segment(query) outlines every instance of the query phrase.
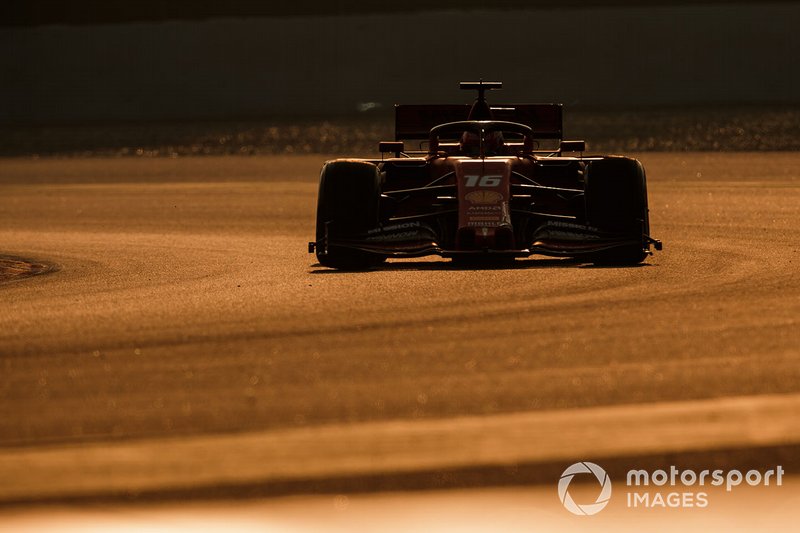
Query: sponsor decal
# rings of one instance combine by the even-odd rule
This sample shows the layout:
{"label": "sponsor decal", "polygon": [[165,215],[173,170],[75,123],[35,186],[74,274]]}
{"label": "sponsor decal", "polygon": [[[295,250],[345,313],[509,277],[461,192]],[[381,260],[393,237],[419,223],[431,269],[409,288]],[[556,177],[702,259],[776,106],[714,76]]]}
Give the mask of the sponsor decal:
{"label": "sponsor decal", "polygon": [[573,223],[552,221],[544,224],[536,231],[536,238],[544,238],[568,240],[588,241],[592,240],[597,241],[602,240],[596,229],[588,226]]}
{"label": "sponsor decal", "polygon": [[429,239],[433,238],[433,231],[430,227],[419,222],[407,222],[384,226],[372,229],[368,231],[365,240],[371,242],[391,242],[404,241],[416,239]]}
{"label": "sponsor decal", "polygon": [[470,218],[470,222],[483,221],[501,222],[499,218],[495,216],[473,216],[471,217]]}
{"label": "sponsor decal", "polygon": [[496,204],[494,205],[474,205],[467,208],[467,211],[471,213],[475,212],[478,213],[495,212],[502,211],[502,207]]}
{"label": "sponsor decal", "polygon": [[421,232],[415,231],[409,231],[407,232],[389,233],[389,234],[369,236],[366,240],[369,241],[378,241],[387,242],[407,240],[413,238],[419,237]]}
{"label": "sponsor decal", "polygon": [[502,201],[503,195],[496,191],[482,189],[473,191],[465,195],[465,199],[471,203],[476,204],[496,204]]}
{"label": "sponsor decal", "polygon": [[401,230],[405,230],[415,228],[421,228],[421,222],[408,222],[406,223],[402,223],[385,226],[383,226],[369,230],[367,233],[369,234],[373,234],[396,231]]}

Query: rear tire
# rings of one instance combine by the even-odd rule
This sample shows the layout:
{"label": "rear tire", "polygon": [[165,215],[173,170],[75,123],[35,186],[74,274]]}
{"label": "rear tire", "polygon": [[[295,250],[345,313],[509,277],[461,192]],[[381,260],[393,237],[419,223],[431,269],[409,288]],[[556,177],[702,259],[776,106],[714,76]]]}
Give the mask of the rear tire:
{"label": "rear tire", "polygon": [[586,174],[585,193],[586,219],[588,224],[604,232],[630,234],[631,238],[638,240],[638,244],[614,248],[593,254],[590,260],[596,264],[639,264],[648,256],[645,236],[649,234],[649,221],[645,170],[638,160],[622,157],[610,157],[589,163]]}
{"label": "rear tire", "polygon": [[341,160],[328,162],[324,165],[321,173],[317,209],[316,233],[317,247],[317,258],[320,264],[337,269],[354,270],[366,269],[384,262],[385,257],[362,251],[344,247],[328,246],[327,253],[323,254],[321,245],[325,235],[326,223],[329,237],[342,239],[357,238],[369,230],[378,226],[381,183],[380,173],[374,164],[362,161]]}

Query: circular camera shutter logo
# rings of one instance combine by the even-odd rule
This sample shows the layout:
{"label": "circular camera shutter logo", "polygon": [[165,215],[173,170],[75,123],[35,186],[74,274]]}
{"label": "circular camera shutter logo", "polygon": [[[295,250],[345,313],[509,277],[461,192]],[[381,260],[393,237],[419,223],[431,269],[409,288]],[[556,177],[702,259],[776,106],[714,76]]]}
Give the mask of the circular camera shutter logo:
{"label": "circular camera shutter logo", "polygon": [[[604,470],[599,466],[590,462],[580,462],[570,466],[563,472],[558,485],[559,498],[566,509],[572,513],[578,515],[593,515],[601,511],[608,503],[610,499],[612,490],[610,478]],[[573,478],[577,474],[593,474],[601,486],[601,490],[594,503],[581,505],[576,503],[572,498],[568,490],[570,484]]]}

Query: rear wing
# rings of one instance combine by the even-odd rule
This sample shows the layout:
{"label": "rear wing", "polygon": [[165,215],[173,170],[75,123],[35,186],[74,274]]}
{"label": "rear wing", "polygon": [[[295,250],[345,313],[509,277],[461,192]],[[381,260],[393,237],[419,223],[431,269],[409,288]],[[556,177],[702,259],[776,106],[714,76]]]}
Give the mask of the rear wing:
{"label": "rear wing", "polygon": [[[418,139],[424,139],[428,137],[430,129],[440,124],[468,120],[471,104],[451,104],[437,105],[395,105],[395,140]],[[532,128],[534,133],[534,138],[541,139],[556,139],[561,140],[563,136],[562,115],[562,104],[501,104],[491,106],[493,118],[497,120],[521,123]]]}

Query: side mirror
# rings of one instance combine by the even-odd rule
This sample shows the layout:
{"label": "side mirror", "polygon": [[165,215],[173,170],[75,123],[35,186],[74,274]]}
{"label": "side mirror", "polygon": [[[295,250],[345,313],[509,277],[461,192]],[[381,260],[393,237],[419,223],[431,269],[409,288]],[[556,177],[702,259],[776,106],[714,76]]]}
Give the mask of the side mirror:
{"label": "side mirror", "polygon": [[394,153],[395,157],[399,158],[401,153],[404,152],[404,144],[402,141],[398,142],[394,141],[380,141],[379,144],[379,150],[381,154],[388,153]]}
{"label": "side mirror", "polygon": [[567,141],[561,140],[559,148],[559,152],[584,152],[586,149],[586,145],[585,141],[581,140],[573,140]]}

